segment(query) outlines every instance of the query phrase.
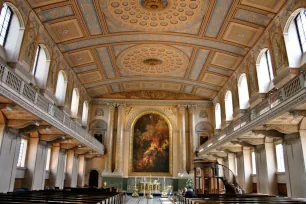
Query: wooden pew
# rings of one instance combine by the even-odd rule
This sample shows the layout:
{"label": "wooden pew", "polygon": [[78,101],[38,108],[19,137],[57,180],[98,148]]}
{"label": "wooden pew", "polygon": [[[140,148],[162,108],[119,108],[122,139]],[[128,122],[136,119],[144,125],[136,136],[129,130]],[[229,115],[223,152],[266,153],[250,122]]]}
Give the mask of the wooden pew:
{"label": "wooden pew", "polygon": [[297,200],[283,197],[270,196],[250,195],[242,195],[244,196],[238,195],[233,195],[207,196],[205,197],[203,196],[191,198],[183,198],[185,197],[179,195],[177,198],[179,204],[204,204],[209,203],[213,204],[214,203],[233,203],[250,204],[254,204],[279,203],[283,204],[300,203],[306,203],[306,201]]}
{"label": "wooden pew", "polygon": [[67,191],[38,191],[20,192],[16,193],[0,194],[0,203],[7,203],[5,204],[14,203],[92,203],[115,204],[119,204],[123,203],[122,195],[117,193],[107,193],[100,190],[80,189],[71,189]]}

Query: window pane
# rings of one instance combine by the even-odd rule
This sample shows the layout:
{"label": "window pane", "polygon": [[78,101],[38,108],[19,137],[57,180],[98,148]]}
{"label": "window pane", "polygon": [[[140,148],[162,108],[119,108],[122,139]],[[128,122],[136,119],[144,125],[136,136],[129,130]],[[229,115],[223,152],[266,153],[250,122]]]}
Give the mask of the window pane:
{"label": "window pane", "polygon": [[23,139],[21,139],[21,142],[18,156],[17,167],[25,167],[26,149],[27,151],[27,140]]}
{"label": "window pane", "polygon": [[1,37],[0,44],[2,46],[4,46],[6,37],[8,33],[10,23],[12,15],[12,12],[10,8],[5,4],[4,3],[2,10],[1,9],[0,24],[0,33]]}
{"label": "window pane", "polygon": [[33,68],[32,74],[35,76],[37,68],[37,65],[40,53],[41,47],[38,45],[36,52],[35,57]]}
{"label": "window pane", "polygon": [[256,163],[255,152],[253,152],[251,153],[252,161],[252,174],[256,174],[257,173],[256,170]]}
{"label": "window pane", "polygon": [[51,148],[48,148],[47,155],[46,165],[46,169],[47,171],[50,170],[50,166],[51,152]]}
{"label": "window pane", "polygon": [[271,56],[269,50],[267,50],[266,53],[266,57],[268,70],[270,79],[271,82],[274,78],[273,69],[272,67]]}
{"label": "window pane", "polygon": [[283,145],[282,144],[278,144],[277,146],[276,144],[276,151],[277,167],[277,171],[280,172],[285,172],[284,156],[283,147]]}
{"label": "window pane", "polygon": [[304,46],[306,43],[306,10],[302,10],[297,16],[295,20],[297,28],[298,35],[301,49],[303,53],[306,52],[305,46]]}

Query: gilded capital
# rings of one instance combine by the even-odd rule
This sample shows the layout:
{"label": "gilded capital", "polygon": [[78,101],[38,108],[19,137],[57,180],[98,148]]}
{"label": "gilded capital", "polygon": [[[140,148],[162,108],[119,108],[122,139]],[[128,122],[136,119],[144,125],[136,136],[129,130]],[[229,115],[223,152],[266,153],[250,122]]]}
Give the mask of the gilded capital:
{"label": "gilded capital", "polygon": [[107,107],[109,108],[109,111],[114,111],[116,106],[116,104],[112,103],[107,103]]}
{"label": "gilded capital", "polygon": [[189,113],[194,113],[197,107],[196,105],[188,105],[188,109]]}
{"label": "gilded capital", "polygon": [[186,105],[178,105],[178,109],[180,113],[184,113],[186,110]]}
{"label": "gilded capital", "polygon": [[118,109],[120,112],[123,111],[121,112],[125,111],[126,105],[127,104],[117,104]]}

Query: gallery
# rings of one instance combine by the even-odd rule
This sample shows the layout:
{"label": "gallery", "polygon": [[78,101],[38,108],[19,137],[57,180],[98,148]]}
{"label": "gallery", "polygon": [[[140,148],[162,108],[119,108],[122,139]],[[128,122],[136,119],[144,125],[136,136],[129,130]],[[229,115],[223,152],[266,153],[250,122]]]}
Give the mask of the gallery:
{"label": "gallery", "polygon": [[130,203],[306,203],[306,114],[306,0],[0,0],[0,203]]}

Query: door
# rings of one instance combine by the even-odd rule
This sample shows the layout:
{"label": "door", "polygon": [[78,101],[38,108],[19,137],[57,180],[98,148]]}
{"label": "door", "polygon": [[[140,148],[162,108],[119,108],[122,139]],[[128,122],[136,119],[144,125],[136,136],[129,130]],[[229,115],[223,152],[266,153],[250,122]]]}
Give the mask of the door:
{"label": "door", "polygon": [[94,170],[92,170],[90,171],[89,182],[89,187],[98,187],[99,174],[98,171]]}

